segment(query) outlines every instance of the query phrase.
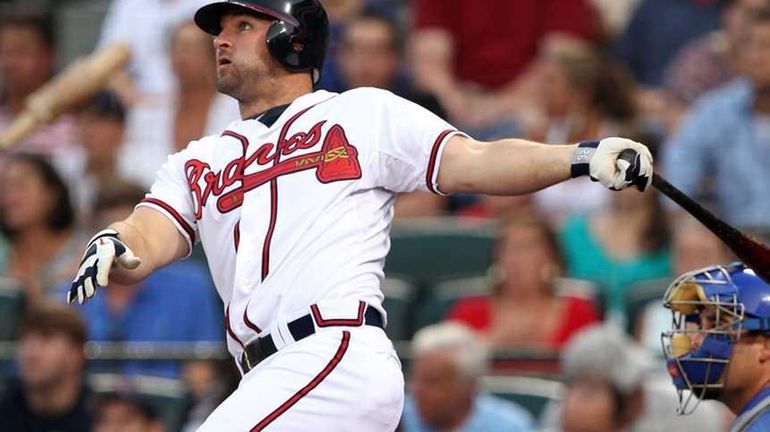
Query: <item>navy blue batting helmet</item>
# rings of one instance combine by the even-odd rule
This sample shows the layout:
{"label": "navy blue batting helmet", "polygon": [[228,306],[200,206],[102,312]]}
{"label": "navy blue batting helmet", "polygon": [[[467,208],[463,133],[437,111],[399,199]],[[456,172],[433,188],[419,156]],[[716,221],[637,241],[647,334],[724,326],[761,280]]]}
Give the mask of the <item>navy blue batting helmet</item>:
{"label": "navy blue batting helmet", "polygon": [[274,59],[288,70],[298,72],[311,71],[314,85],[320,78],[320,73],[326,53],[329,39],[329,22],[325,11],[319,0],[225,0],[205,5],[196,12],[194,19],[196,24],[203,30],[215,36],[221,32],[221,18],[226,12],[238,11],[261,14],[275,20],[267,32],[266,41],[269,51]]}

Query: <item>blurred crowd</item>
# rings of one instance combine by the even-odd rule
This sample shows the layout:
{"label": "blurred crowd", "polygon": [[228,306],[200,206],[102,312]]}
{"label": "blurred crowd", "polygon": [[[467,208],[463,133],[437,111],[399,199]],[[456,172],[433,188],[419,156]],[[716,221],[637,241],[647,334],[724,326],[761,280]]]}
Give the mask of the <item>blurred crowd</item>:
{"label": "blurred crowd", "polygon": [[[96,48],[123,41],[133,49],[130,66],[111,81],[108,88],[77,109],[40,128],[0,156],[0,337],[19,343],[15,356],[1,361],[0,431],[192,431],[235,385],[238,374],[229,360],[86,360],[87,342],[220,343],[224,340],[223,312],[200,251],[131,287],[111,283],[83,308],[62,304],[87,238],[110,222],[125,217],[143,197],[166,158],[200,136],[219,133],[239,116],[237,102],[216,92],[212,39],[190,22],[194,11],[209,0],[111,0]],[[516,137],[552,143],[569,143],[615,135],[629,136],[653,148],[657,170],[674,184],[738,227],[764,237],[770,232],[770,77],[770,0],[323,0],[332,22],[332,41],[318,88],[339,93],[362,85],[387,89],[436,113],[477,139]],[[401,427],[403,431],[505,431],[530,430],[597,431],[723,430],[729,419],[720,405],[706,405],[694,419],[674,415],[675,392],[666,380],[658,336],[670,325],[670,314],[660,305],[664,289],[679,273],[734,259],[716,237],[653,190],[612,192],[579,178],[525,197],[460,195],[448,197],[420,192],[399,196],[395,208],[396,228],[438,217],[466,224],[492,224],[496,235],[481,289],[469,289],[448,304],[442,316],[402,338],[413,340],[406,365],[408,398]],[[62,69],[54,2],[42,2],[37,8],[22,0],[5,4],[0,17],[0,132],[25,108],[25,100]],[[529,377],[533,375],[555,377],[561,391],[547,405],[534,410],[486,392],[488,376]],[[146,382],[182,384],[183,401],[173,419],[145,394]],[[86,376],[115,377],[113,384],[100,387]],[[546,359],[523,369],[518,357]]]}

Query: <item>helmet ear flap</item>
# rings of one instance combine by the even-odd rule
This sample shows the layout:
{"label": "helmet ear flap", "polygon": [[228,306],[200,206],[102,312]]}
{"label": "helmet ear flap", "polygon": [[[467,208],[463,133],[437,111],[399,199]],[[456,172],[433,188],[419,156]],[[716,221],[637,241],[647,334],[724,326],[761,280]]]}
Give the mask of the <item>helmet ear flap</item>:
{"label": "helmet ear flap", "polygon": [[304,45],[297,33],[297,28],[291,24],[284,21],[275,21],[271,25],[266,34],[266,40],[269,51],[275,60],[288,69],[294,71],[301,70],[303,63],[302,59],[303,57]]}

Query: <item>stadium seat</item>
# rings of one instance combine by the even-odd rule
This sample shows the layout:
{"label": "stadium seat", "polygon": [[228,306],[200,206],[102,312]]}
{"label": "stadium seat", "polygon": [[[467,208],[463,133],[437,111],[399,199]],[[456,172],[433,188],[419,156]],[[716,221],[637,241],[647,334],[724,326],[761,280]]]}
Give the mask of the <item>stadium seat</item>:
{"label": "stadium seat", "polygon": [[416,308],[413,331],[414,332],[425,326],[439,322],[445,319],[453,304],[458,300],[465,297],[478,296],[489,294],[489,285],[487,277],[483,275],[478,275],[470,277],[456,278],[445,280],[440,280],[426,289],[418,302]]}
{"label": "stadium seat", "polygon": [[113,392],[134,394],[155,408],[166,426],[166,431],[178,431],[182,428],[190,402],[185,385],[182,380],[144,376],[129,376],[114,374],[92,374],[88,377],[88,381],[95,393],[106,393]]}
{"label": "stadium seat", "polygon": [[626,308],[628,315],[628,325],[627,330],[632,334],[636,334],[640,316],[650,302],[655,302],[662,303],[665,292],[672,280],[671,278],[659,278],[638,283],[629,287],[624,294]]}
{"label": "stadium seat", "polygon": [[386,332],[393,341],[408,340],[412,326],[412,319],[414,302],[417,295],[417,289],[414,283],[405,278],[393,277],[387,277],[382,284],[382,290],[384,294],[384,299],[383,306],[387,312],[388,320]]}
{"label": "stadium seat", "polygon": [[0,341],[8,341],[16,339],[18,325],[23,313],[24,303],[24,294],[22,285],[18,280],[7,277],[0,277]]}
{"label": "stadium seat", "polygon": [[495,396],[508,400],[517,404],[529,411],[535,419],[538,419],[546,406],[550,401],[559,399],[564,385],[559,381],[528,377],[514,376],[487,375],[482,377],[481,384],[482,389]]}
{"label": "stadium seat", "polygon": [[385,275],[396,274],[408,276],[419,285],[423,286],[437,280],[483,274],[490,265],[491,252],[495,239],[495,227],[487,223],[465,223],[453,219],[441,218],[431,218],[414,222],[394,224],[391,234],[391,250],[386,262]]}

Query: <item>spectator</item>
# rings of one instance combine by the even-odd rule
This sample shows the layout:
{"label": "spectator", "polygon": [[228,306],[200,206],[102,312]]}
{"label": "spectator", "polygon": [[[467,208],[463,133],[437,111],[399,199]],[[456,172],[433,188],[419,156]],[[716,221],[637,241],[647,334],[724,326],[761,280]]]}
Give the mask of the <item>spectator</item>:
{"label": "spectator", "polygon": [[567,342],[574,332],[600,318],[592,302],[582,298],[556,293],[557,278],[562,274],[563,264],[560,247],[555,234],[544,219],[533,215],[522,215],[508,219],[504,226],[495,253],[495,269],[499,276],[491,296],[462,299],[455,304],[448,315],[449,319],[460,321],[483,333],[488,342],[497,347],[557,349]]}
{"label": "spectator", "polygon": [[67,307],[51,304],[40,304],[30,309],[21,323],[18,356],[19,382],[12,382],[6,389],[0,403],[0,432],[81,432],[90,430],[91,420],[90,404],[91,392],[84,382],[84,362],[85,327],[79,315]]}
{"label": "spectator", "polygon": [[627,27],[618,40],[617,51],[618,56],[628,66],[639,83],[649,88],[658,88],[662,85],[664,69],[677,52],[689,41],[719,28],[721,11],[726,1],[722,0],[640,0]]}
{"label": "spectator", "polygon": [[214,50],[210,37],[189,20],[174,28],[169,40],[171,65],[176,84],[174,91],[152,98],[148,97],[134,104],[127,126],[127,143],[122,149],[119,160],[120,171],[126,178],[149,187],[155,179],[156,172],[166,160],[167,156],[183,149],[192,141],[206,135],[219,134],[233,121],[240,119],[237,102],[228,96],[218,93],[216,87],[216,68]]}
{"label": "spectator", "polygon": [[167,94],[172,91],[175,85],[168,53],[168,36],[175,27],[192,17],[197,9],[208,2],[207,0],[113,0],[102,26],[102,31],[98,45],[101,47],[120,42],[129,44],[132,54],[127,83],[120,87],[128,105],[143,98]]}
{"label": "spectator", "polygon": [[387,13],[388,19],[394,19],[401,14],[403,7],[396,4],[391,0],[322,0],[324,7],[327,12],[330,23],[330,39],[326,59],[322,68],[320,80],[316,87],[330,91],[338,92],[343,90],[344,83],[340,73],[340,67],[338,60],[341,38],[348,23],[356,18],[367,10],[376,11],[383,14]]}
{"label": "spectator", "polygon": [[673,225],[672,237],[673,273],[665,278],[649,282],[654,285],[655,298],[644,308],[635,324],[638,331],[635,333],[641,343],[652,351],[662,356],[660,335],[671,328],[671,311],[665,308],[660,300],[668,287],[673,281],[672,275],[678,275],[716,264],[726,264],[734,259],[726,245],[698,221],[688,214],[680,214]]}
{"label": "spectator", "polygon": [[530,414],[520,407],[509,402],[479,392],[479,379],[484,373],[486,360],[484,350],[471,330],[458,323],[442,323],[423,328],[415,336],[412,347],[414,356],[410,378],[411,395],[406,398],[401,425],[402,432],[424,432],[442,430],[450,430],[460,432],[511,432],[532,430],[534,425]]}
{"label": "spectator", "polygon": [[[529,139],[551,143],[578,142],[599,137],[637,134],[635,99],[636,89],[632,79],[619,65],[602,55],[591,45],[576,39],[550,37],[538,59],[538,69],[543,88],[542,103],[544,113],[541,124],[531,124],[525,134]],[[580,179],[564,183],[535,194],[534,198],[536,207],[556,225],[560,225],[568,214],[578,212],[582,213],[606,206],[611,192],[593,187],[589,179]],[[580,200],[567,199],[574,196],[581,196]]]}
{"label": "spectator", "polygon": [[605,315],[621,324],[625,322],[627,312],[624,299],[624,292],[630,286],[641,281],[663,277],[671,273],[669,240],[670,230],[658,195],[653,189],[638,195],[621,191],[611,195],[611,202],[607,209],[594,212],[588,215],[576,215],[568,218],[561,232],[561,240],[566,260],[567,276],[593,281],[603,289],[606,305]]}
{"label": "spectator", "polygon": [[62,282],[70,279],[81,255],[79,246],[83,239],[75,232],[75,215],[66,185],[50,163],[41,156],[29,154],[17,153],[7,157],[4,170],[0,171],[0,232],[9,242],[7,265],[0,273],[18,279],[25,287],[25,296],[28,302],[35,302],[46,296],[51,296]]}
{"label": "spectator", "polygon": [[680,431],[718,432],[725,430],[726,417],[724,408],[712,401],[706,402],[698,416],[679,416],[675,411],[677,396],[666,378],[661,379],[653,373],[654,365],[646,354],[617,328],[605,325],[592,327],[580,332],[567,346],[562,355],[562,366],[567,382],[565,394],[561,402],[552,405],[545,410],[543,421],[548,430],[560,430],[566,432],[584,432],[633,431],[637,432]]}
{"label": "spectator", "polygon": [[524,72],[534,57],[541,41],[547,33],[564,32],[580,37],[593,37],[595,32],[594,11],[587,0],[490,0],[481,2],[474,0],[420,0],[414,3],[415,27],[411,42],[416,82],[419,87],[436,95],[447,110],[452,121],[465,130],[476,129],[470,133],[484,140],[516,133],[509,118],[516,109],[522,109],[519,93],[523,87]]}
{"label": "spectator", "polygon": [[[0,87],[0,130],[7,129],[11,122],[25,107],[27,98],[55,75],[56,57],[53,22],[47,15],[24,12],[15,12],[6,16],[0,23],[0,73],[2,80]],[[78,155],[77,138],[74,119],[71,115],[63,115],[52,123],[40,126],[30,135],[16,144],[16,148],[23,148],[25,152],[40,153],[53,158],[57,168],[68,174],[71,172],[71,165]]]}
{"label": "spectator", "polygon": [[[359,15],[349,19],[343,30],[338,49],[338,65],[343,84],[343,90],[358,87],[376,87],[390,90],[400,96],[419,104],[443,117],[445,114],[435,97],[414,90],[409,82],[402,73],[401,44],[396,23],[386,15],[370,10],[366,10]],[[395,216],[399,219],[423,216],[434,216],[442,214],[446,206],[446,198],[432,193],[418,191],[400,196],[396,204]]]}
{"label": "spectator", "polygon": [[600,15],[602,19],[603,34],[609,39],[613,39],[626,27],[639,0],[592,0],[592,3]]}
{"label": "spectator", "polygon": [[741,62],[740,55],[746,45],[752,15],[768,5],[768,0],[733,0],[724,8],[722,16],[722,28],[691,41],[676,55],[667,68],[664,77],[664,83],[671,119],[668,130],[674,130],[683,112],[701,95],[726,83],[740,73],[739,66]]}
{"label": "spectator", "polygon": [[135,395],[115,393],[108,393],[100,397],[97,403],[95,411],[93,432],[165,432],[165,427],[156,410],[139,396]]}
{"label": "spectator", "polygon": [[[215,294],[209,277],[201,267],[191,262],[180,262],[157,271],[140,284],[127,286],[111,282],[105,289],[103,295],[97,296],[80,309],[86,321],[90,340],[120,342],[161,342],[165,341],[182,342],[218,342],[222,340],[221,321],[214,299]],[[143,190],[133,185],[114,181],[99,193],[94,211],[94,226],[104,226],[108,221],[124,219],[131,213],[133,206],[143,199]],[[95,365],[94,369],[109,369],[132,375],[150,375],[177,378],[182,377],[182,364],[172,361],[148,361],[136,360],[123,362],[115,367],[103,364]],[[62,287],[61,298],[65,298],[67,285]]]}
{"label": "spectator", "polygon": [[750,35],[744,58],[743,76],[707,94],[696,103],[682,123],[680,129],[664,148],[663,167],[670,181],[684,192],[713,202],[715,211],[731,223],[742,228],[764,230],[770,227],[770,201],[766,191],[770,189],[770,83],[770,8],[764,8],[755,14],[750,27]]}
{"label": "spectator", "polygon": [[111,92],[104,91],[98,94],[79,112],[77,125],[82,146],[85,152],[84,165],[80,170],[81,174],[72,185],[76,206],[83,219],[87,221],[99,185],[108,184],[114,180],[117,169],[117,161],[119,152],[123,145],[125,132],[126,109],[118,95]]}

